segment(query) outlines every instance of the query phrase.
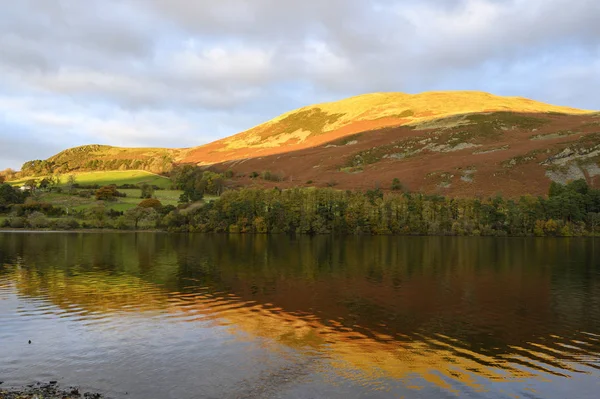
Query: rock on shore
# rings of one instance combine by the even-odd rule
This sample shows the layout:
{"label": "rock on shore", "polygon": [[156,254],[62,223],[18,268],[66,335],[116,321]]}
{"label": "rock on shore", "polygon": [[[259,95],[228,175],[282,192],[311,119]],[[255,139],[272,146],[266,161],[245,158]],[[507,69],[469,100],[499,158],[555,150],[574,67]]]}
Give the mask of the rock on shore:
{"label": "rock on shore", "polygon": [[102,399],[104,398],[101,394],[87,392],[83,393],[76,387],[70,387],[66,389],[61,389],[55,381],[51,381],[48,383],[41,384],[43,383],[32,384],[22,388],[4,389],[0,389],[0,399],[82,399]]}

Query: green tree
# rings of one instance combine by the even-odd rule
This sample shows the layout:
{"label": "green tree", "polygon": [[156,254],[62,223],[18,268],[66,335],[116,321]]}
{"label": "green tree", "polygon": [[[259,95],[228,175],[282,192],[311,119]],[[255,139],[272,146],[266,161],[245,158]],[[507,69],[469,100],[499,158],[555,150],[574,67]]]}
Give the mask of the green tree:
{"label": "green tree", "polygon": [[589,191],[589,187],[585,179],[579,179],[572,181],[567,184],[566,189],[570,191],[584,195],[587,195]]}
{"label": "green tree", "polygon": [[70,175],[69,175],[67,179],[66,186],[65,186],[68,193],[73,193],[76,183],[77,185],[76,176],[72,174]]}
{"label": "green tree", "polygon": [[551,197],[557,196],[561,194],[565,191],[565,186],[559,183],[553,181],[550,185],[549,192],[548,196]]}
{"label": "green tree", "polygon": [[25,195],[18,189],[13,188],[11,185],[3,183],[4,184],[0,184],[0,212],[8,209],[11,205],[24,203],[25,199]]}
{"label": "green tree", "polygon": [[99,203],[89,208],[86,212],[86,217],[92,221],[98,227],[104,227],[107,219],[107,212],[106,208],[103,203]]}
{"label": "green tree", "polygon": [[599,232],[600,228],[600,213],[596,212],[589,212],[587,216],[587,220],[588,224],[590,227],[590,232],[594,234]]}
{"label": "green tree", "polygon": [[153,208],[144,208],[137,206],[139,207],[132,208],[126,211],[124,215],[126,219],[134,223],[134,229],[138,229],[139,223],[143,220],[148,218],[152,214]]}
{"label": "green tree", "polygon": [[34,191],[37,189],[38,185],[37,181],[34,179],[30,179],[26,181],[25,180],[24,187],[32,191]]}
{"label": "green tree", "polygon": [[140,198],[145,199],[151,199],[154,194],[154,188],[153,186],[146,183],[142,183],[140,186],[141,194]]}
{"label": "green tree", "polygon": [[38,184],[38,187],[43,190],[47,190],[51,185],[51,181],[47,178],[43,178]]}

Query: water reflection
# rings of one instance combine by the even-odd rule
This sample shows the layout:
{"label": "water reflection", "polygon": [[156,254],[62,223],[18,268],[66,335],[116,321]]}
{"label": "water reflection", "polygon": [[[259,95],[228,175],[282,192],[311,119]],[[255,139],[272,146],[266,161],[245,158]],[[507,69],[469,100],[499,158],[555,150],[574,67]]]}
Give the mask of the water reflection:
{"label": "water reflection", "polygon": [[[364,387],[369,392],[389,388],[394,381],[409,389],[432,388],[451,394],[466,392],[504,392],[497,385],[523,384],[516,392],[536,398],[537,383],[553,384],[580,375],[600,377],[600,268],[594,240],[369,237],[338,239],[327,237],[308,238],[143,234],[4,234],[0,234],[0,301],[14,295],[37,306],[18,308],[11,319],[48,317],[69,318],[97,330],[117,330],[126,334],[132,319],[153,323],[197,323],[207,328],[224,329],[237,340],[259,340],[280,357],[293,350],[296,367],[290,373],[310,367],[317,373],[332,372],[334,376]],[[164,337],[165,351],[179,337],[171,334]],[[582,386],[579,397],[593,393],[588,386]],[[258,390],[254,396],[264,397],[266,392]],[[274,373],[270,378],[287,379]]]}

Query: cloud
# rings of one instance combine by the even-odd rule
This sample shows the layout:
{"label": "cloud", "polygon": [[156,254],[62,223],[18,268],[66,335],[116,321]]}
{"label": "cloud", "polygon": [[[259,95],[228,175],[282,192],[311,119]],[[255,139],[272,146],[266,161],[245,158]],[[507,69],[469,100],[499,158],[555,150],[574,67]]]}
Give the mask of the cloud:
{"label": "cloud", "polygon": [[[600,86],[600,3],[595,0],[385,0],[366,2],[359,0],[310,0],[287,2],[276,0],[195,0],[21,0],[4,9],[0,16],[0,119],[4,123],[0,136],[0,167],[15,166],[34,154],[44,157],[57,148],[93,142],[118,145],[192,146],[233,134],[299,106],[372,91],[400,91],[415,92],[443,89],[476,89],[507,95],[522,95],[547,102],[600,110],[597,93]],[[8,126],[21,126],[37,146],[38,138],[52,137],[53,146],[41,146],[39,151],[14,151],[16,143]]]}

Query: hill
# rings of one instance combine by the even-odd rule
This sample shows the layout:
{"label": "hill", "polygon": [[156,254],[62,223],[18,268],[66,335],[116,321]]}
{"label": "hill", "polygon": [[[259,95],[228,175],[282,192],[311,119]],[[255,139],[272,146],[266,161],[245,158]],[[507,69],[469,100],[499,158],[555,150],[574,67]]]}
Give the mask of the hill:
{"label": "hill", "polygon": [[[404,188],[413,191],[452,196],[486,196],[500,194],[511,197],[526,194],[545,195],[552,180],[563,184],[583,177],[594,187],[600,186],[600,117],[591,115],[501,113],[472,114],[439,121],[427,127],[396,126],[361,132],[313,147],[285,153],[225,162],[212,166],[223,170],[231,169],[238,175],[251,176],[254,171],[270,171],[272,176],[277,176],[275,183],[261,182],[262,185],[289,187],[297,185],[328,186],[345,189],[389,189],[394,178],[398,179]],[[254,181],[245,176],[239,184],[248,185]]]}
{"label": "hill", "polygon": [[[414,95],[399,93],[378,93],[359,96],[339,101],[308,106],[285,114],[239,134],[202,146],[189,149],[132,149],[93,145],[66,150],[44,161],[34,161],[24,165],[23,171],[30,175],[53,171],[65,173],[98,170],[124,170],[137,169],[160,173],[168,172],[173,164],[192,163],[223,171],[232,169],[237,185],[257,185],[287,187],[300,185],[333,186],[346,189],[388,188],[395,177],[408,189],[451,196],[544,194],[552,180],[561,182],[584,177],[594,186],[600,171],[600,114],[572,108],[550,105],[519,97],[502,97],[480,92],[430,92]],[[250,178],[268,170],[268,179]]]}
{"label": "hill", "polygon": [[272,120],[241,133],[210,144],[192,149],[183,156],[183,162],[210,164],[227,160],[249,158],[286,152],[313,147],[352,134],[393,126],[427,127],[432,121],[444,119],[444,126],[462,123],[460,119],[454,121],[449,117],[473,113],[499,112],[540,113],[561,113],[574,115],[590,113],[587,111],[550,105],[519,97],[503,97],[481,92],[459,91],[429,92],[415,95],[400,93],[377,93],[358,96],[339,101],[308,106],[282,115]]}
{"label": "hill", "polygon": [[65,173],[73,172],[92,171],[137,170],[141,170],[156,173],[168,172],[184,150],[174,149],[152,148],[126,148],[95,144],[71,148],[63,151],[45,160],[38,160],[27,162],[23,165],[21,172],[26,175],[41,175],[54,172]]}

